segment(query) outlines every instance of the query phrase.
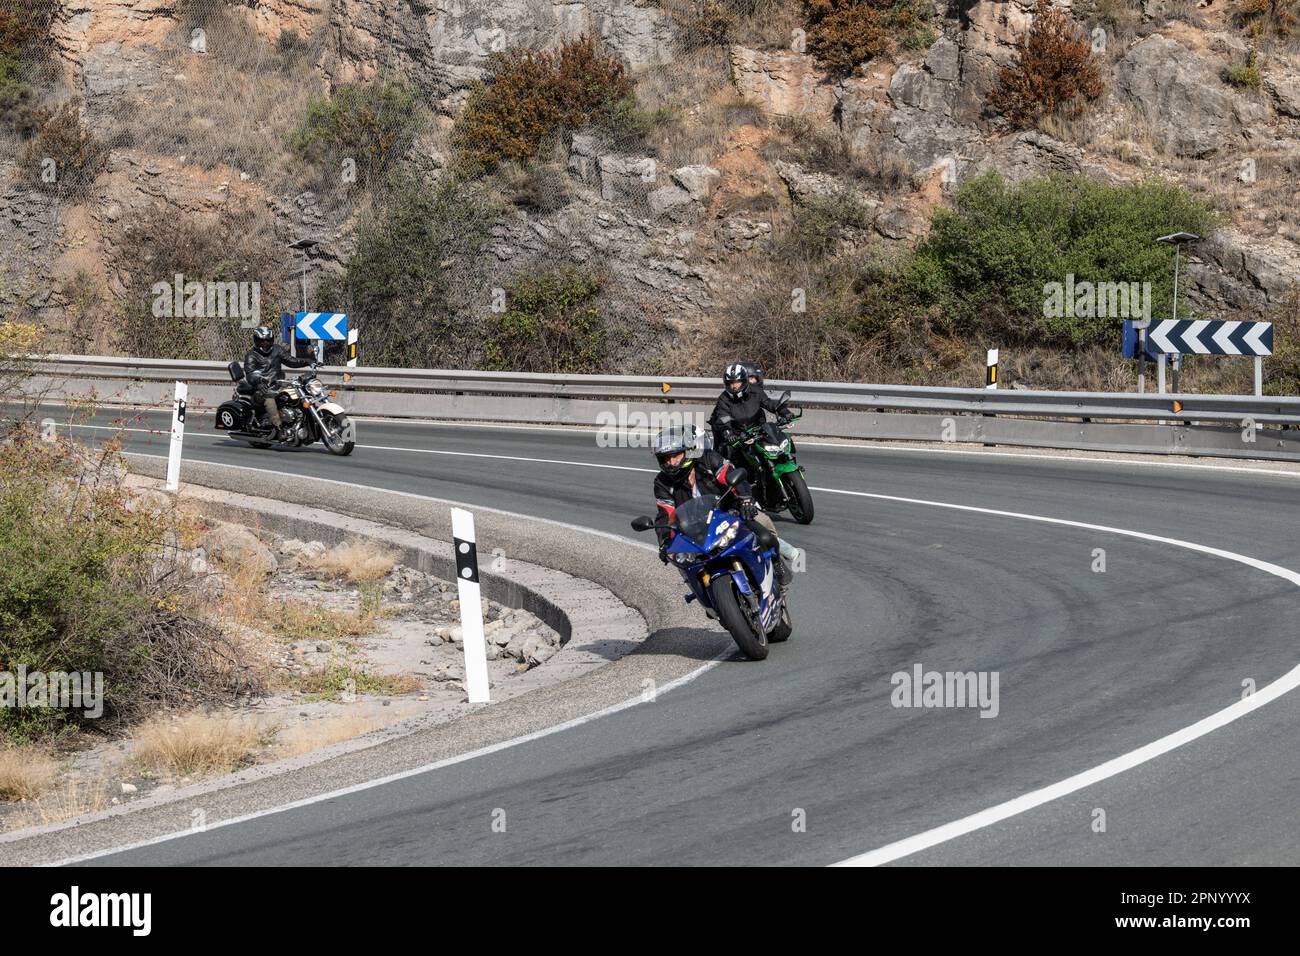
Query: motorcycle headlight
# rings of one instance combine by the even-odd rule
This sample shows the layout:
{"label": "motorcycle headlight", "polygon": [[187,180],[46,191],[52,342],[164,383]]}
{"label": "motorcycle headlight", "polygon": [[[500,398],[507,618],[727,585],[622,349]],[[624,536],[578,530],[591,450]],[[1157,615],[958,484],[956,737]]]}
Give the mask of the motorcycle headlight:
{"label": "motorcycle headlight", "polygon": [[324,393],[324,386],[318,381],[314,380],[307,383],[306,389],[308,393],[313,396],[318,396]]}
{"label": "motorcycle headlight", "polygon": [[785,449],[786,446],[784,442],[780,444],[765,444],[763,447],[765,452],[770,455],[776,455],[782,453]]}
{"label": "motorcycle headlight", "polygon": [[693,553],[683,552],[672,553],[672,557],[675,562],[682,565],[689,565],[697,562],[701,559],[701,555]]}

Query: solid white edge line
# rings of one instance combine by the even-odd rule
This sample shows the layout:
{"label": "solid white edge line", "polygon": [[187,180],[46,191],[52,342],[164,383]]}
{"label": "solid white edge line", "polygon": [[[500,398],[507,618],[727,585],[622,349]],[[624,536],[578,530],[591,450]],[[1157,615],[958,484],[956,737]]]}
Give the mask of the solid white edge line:
{"label": "solid white edge line", "polygon": [[[834,865],[872,866],[899,859],[1026,811],[1137,766],[1219,728],[1300,685],[1300,664],[1246,701],[1240,701],[1196,723],[1145,746],[1055,784],[943,826],[848,859]],[[1124,536],[1164,544],[1228,560],[1277,576],[1300,587],[1300,573],[1234,552],[1149,533],[1046,516],[882,494],[811,486],[812,491],[1006,517]],[[653,470],[589,463],[416,449],[392,449],[454,455],[643,471]],[[364,489],[368,487],[329,479],[316,479]],[[553,521],[559,525],[585,531],[592,530]],[[429,500],[438,500],[403,492],[391,492]],[[268,471],[249,467],[249,471]]]}
{"label": "solid white edge line", "polygon": [[[1142,458],[1106,458],[1076,454],[1067,449],[1025,447],[1019,451],[1001,451],[965,448],[939,448],[922,444],[895,444],[884,440],[864,439],[859,442],[848,442],[806,437],[800,437],[799,444],[826,448],[839,448],[869,452],[887,451],[924,454],[957,455],[990,458],[1025,459],[1042,462],[1067,462],[1161,468],[1174,468],[1300,479],[1300,472],[1273,468],[1162,460],[1154,455]],[[424,425],[444,427],[494,429],[509,431],[531,431],[579,433],[594,433],[595,426],[533,425],[429,420],[418,422],[404,419],[356,418],[360,422],[379,422],[400,426],[418,427]],[[90,428],[100,430],[119,430],[146,433],[159,433],[157,429],[122,429],[111,426],[71,425],[75,428]],[[639,430],[624,429],[616,433],[623,436],[649,434]],[[417,449],[398,449],[406,451],[421,451]],[[1263,462],[1267,459],[1248,459]]]}

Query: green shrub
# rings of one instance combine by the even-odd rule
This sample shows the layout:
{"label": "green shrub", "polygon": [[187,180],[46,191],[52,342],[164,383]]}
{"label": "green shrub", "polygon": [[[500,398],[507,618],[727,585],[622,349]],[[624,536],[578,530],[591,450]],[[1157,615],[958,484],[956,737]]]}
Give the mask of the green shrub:
{"label": "green shrub", "polygon": [[457,153],[459,170],[466,175],[479,175],[508,160],[525,163],[534,157],[543,143],[561,131],[588,125],[626,127],[636,112],[632,84],[619,60],[602,52],[590,36],[564,44],[557,52],[538,52],[521,48],[494,55],[489,61],[487,78],[474,87],[452,130],[451,142]]}
{"label": "green shrub", "polygon": [[[112,446],[94,451],[66,442],[42,440],[35,432],[19,428],[0,445],[0,672],[102,673],[106,720],[144,715],[160,705],[211,699],[218,693],[252,687],[245,662],[220,633],[191,613],[195,592],[172,552],[159,550],[168,523],[163,512],[126,504],[122,462]],[[95,719],[85,714],[83,710],[49,706],[0,707],[0,736],[23,739],[40,738]]]}
{"label": "green shrub", "polygon": [[803,0],[807,29],[807,47],[829,71],[838,76],[849,76],[862,63],[897,49],[918,49],[927,47],[935,41],[935,34],[929,23],[932,16],[931,6],[922,0]]}
{"label": "green shrub", "polygon": [[812,197],[795,207],[791,228],[777,243],[775,253],[779,259],[812,260],[823,258],[835,252],[847,228],[863,229],[870,225],[869,211],[855,193],[846,189],[837,194]]}
{"label": "green shrub", "polygon": [[1262,85],[1262,76],[1258,66],[1257,52],[1253,49],[1248,53],[1246,63],[1240,67],[1227,66],[1221,71],[1222,78],[1231,85],[1258,91]]}
{"label": "green shrub", "polygon": [[344,85],[335,90],[331,97],[312,99],[307,114],[291,138],[291,148],[300,158],[312,162],[341,162],[350,158],[356,163],[357,173],[368,185],[375,176],[385,173],[410,148],[417,130],[418,117],[416,97],[402,84],[390,81],[366,85]]}
{"label": "green shrub", "polygon": [[507,308],[489,327],[483,367],[492,370],[514,370],[560,374],[592,373],[602,371],[608,333],[604,317],[593,301],[603,285],[598,276],[580,271],[574,266],[565,266],[518,280],[508,288],[506,298]]}
{"label": "green shrub", "polygon": [[338,304],[346,307],[364,327],[362,335],[366,364],[423,367],[445,367],[449,361],[459,361],[469,330],[459,318],[467,304],[456,300],[458,275],[474,266],[495,213],[466,185],[446,180],[433,187],[415,179],[397,182],[385,202],[359,229],[356,249],[336,290]]}
{"label": "green shrub", "polygon": [[1180,187],[1161,181],[1109,186],[1082,176],[1057,176],[1011,184],[992,171],[963,185],[954,197],[953,208],[936,210],[930,233],[896,277],[886,283],[885,301],[900,303],[914,314],[927,313],[946,334],[986,334],[1006,342],[1032,340],[1040,344],[1077,346],[1110,340],[1118,334],[1119,318],[1044,315],[1048,283],[1064,283],[1069,273],[1079,282],[1151,282],[1153,311],[1164,311],[1173,291],[1170,248],[1154,242],[1157,236],[1184,230],[1204,236],[1216,220],[1206,204]]}
{"label": "green shrub", "polygon": [[1049,0],[1038,0],[1032,24],[1017,44],[1017,62],[1000,70],[998,86],[990,93],[989,104],[1014,127],[1022,128],[1030,125],[1040,117],[1060,112],[1071,118],[1080,115],[1086,102],[1101,95],[1103,83],[1090,43],[1068,16],[1051,5]]}

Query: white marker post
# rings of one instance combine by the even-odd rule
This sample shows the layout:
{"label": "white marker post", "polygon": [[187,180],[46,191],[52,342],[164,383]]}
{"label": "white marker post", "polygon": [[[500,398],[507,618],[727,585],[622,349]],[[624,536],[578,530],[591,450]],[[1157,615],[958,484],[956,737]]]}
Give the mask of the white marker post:
{"label": "white marker post", "polygon": [[997,389],[998,385],[998,372],[999,350],[995,348],[987,350],[986,361],[986,389]]}
{"label": "white marker post", "polygon": [[187,389],[186,383],[178,381],[176,383],[166,484],[166,491],[178,491],[186,409]]}
{"label": "white marker post", "polygon": [[486,653],[473,514],[463,509],[451,508],[452,527],[457,573],[465,667],[465,684],[469,703],[486,703],[490,701]]}
{"label": "white marker post", "polygon": [[[357,349],[358,333],[356,328],[350,327],[347,334],[347,353],[346,365],[350,370],[354,370],[357,365]],[[345,373],[343,377],[345,385],[350,388],[355,386],[351,385],[354,372],[350,371]]]}

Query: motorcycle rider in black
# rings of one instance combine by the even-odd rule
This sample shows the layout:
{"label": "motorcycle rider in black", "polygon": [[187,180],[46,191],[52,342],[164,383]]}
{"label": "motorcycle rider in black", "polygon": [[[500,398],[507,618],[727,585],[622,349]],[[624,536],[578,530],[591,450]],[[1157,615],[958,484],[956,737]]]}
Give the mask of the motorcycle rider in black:
{"label": "motorcycle rider in black", "polygon": [[[739,513],[763,547],[777,546],[779,553],[777,564],[778,578],[783,589],[791,583],[795,563],[802,564],[800,550],[781,540],[771,519],[754,500],[743,468],[728,461],[712,449],[697,450],[694,429],[666,429],[656,438],[655,453],[660,469],[654,480],[654,492],[659,515],[671,523],[675,522],[677,507],[693,498],[708,495],[718,495],[722,507]],[[670,527],[656,528],[660,559],[667,562],[667,548],[676,532]]]}
{"label": "motorcycle rider in black", "polygon": [[779,417],[788,417],[788,408],[766,394],[750,366],[738,363],[727,366],[723,376],[724,390],[718,399],[709,421],[714,437],[715,446],[733,461],[739,460],[737,454],[730,446],[730,442],[746,428],[766,421],[765,412],[770,412]]}
{"label": "motorcycle rider in black", "polygon": [[264,407],[268,419],[274,428],[273,441],[285,441],[283,421],[277,405],[275,385],[281,377],[282,367],[303,368],[312,364],[311,359],[299,359],[287,353],[283,347],[274,341],[274,335],[269,328],[262,326],[253,330],[253,349],[247,353],[244,362],[245,379],[256,389],[254,396],[255,405],[259,403]]}

